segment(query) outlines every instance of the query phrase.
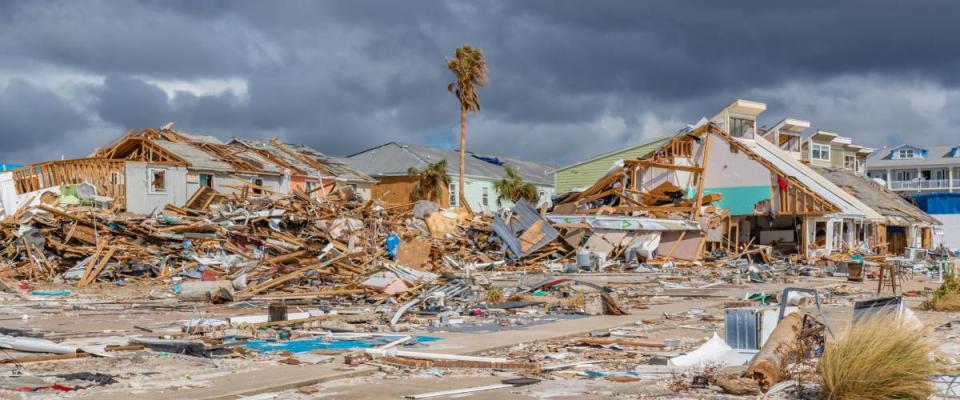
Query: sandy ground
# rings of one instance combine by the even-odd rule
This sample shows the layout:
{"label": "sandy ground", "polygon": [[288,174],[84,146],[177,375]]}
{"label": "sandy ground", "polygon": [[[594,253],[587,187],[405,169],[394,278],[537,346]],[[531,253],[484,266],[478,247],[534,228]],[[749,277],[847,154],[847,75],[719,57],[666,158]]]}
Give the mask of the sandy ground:
{"label": "sandy ground", "polygon": [[[70,372],[101,372],[116,375],[120,382],[114,385],[66,393],[41,392],[19,397],[34,399],[73,398],[119,399],[238,398],[237,393],[265,392],[263,399],[397,399],[409,394],[493,384],[519,375],[512,373],[481,370],[467,371],[400,371],[368,367],[350,368],[338,360],[332,364],[313,366],[279,364],[277,356],[218,359],[206,359],[141,351],[120,353],[115,358],[89,358],[51,362],[35,362],[23,365],[21,370],[27,374],[43,377]],[[596,317],[523,327],[514,327],[491,333],[423,333],[445,338],[424,350],[456,354],[502,351],[526,342],[535,342],[624,325],[641,330],[648,340],[680,339],[692,349],[715,332],[723,333],[723,304],[754,292],[777,293],[785,287],[834,288],[845,284],[854,295],[843,295],[827,290],[823,310],[835,333],[840,334],[849,326],[853,301],[876,296],[876,281],[847,282],[842,278],[789,277],[772,282],[710,289],[708,297],[660,296],[649,298],[649,309],[636,310],[628,317]],[[226,308],[203,305],[177,307],[165,291],[130,285],[111,291],[108,285],[86,289],[79,294],[60,299],[53,298],[26,307],[21,299],[0,298],[0,323],[9,327],[31,328],[65,338],[114,335],[119,336],[144,334],[138,327],[176,326],[179,321],[201,315],[208,317],[263,313],[261,309]],[[453,398],[488,399],[535,399],[672,398],[724,398],[716,390],[682,393],[674,393],[663,380],[622,383],[572,377],[561,380],[554,377],[534,385],[474,393]],[[907,304],[930,329],[929,335],[942,346],[938,357],[956,370],[960,367],[960,322],[949,328],[941,326],[948,321],[960,321],[960,313],[919,312],[920,297],[906,297]],[[601,282],[623,282],[640,288],[649,286],[649,274],[583,277],[579,278]],[[936,288],[935,284],[917,278],[902,283],[906,291]],[[691,318],[687,314],[692,310],[711,316],[710,322]],[[295,389],[302,386],[317,388],[317,393],[304,394]],[[0,371],[12,372],[17,366],[2,365]],[[641,319],[657,319],[664,322],[640,324]],[[366,376],[345,378],[358,373]],[[127,299],[118,305],[116,298]]]}

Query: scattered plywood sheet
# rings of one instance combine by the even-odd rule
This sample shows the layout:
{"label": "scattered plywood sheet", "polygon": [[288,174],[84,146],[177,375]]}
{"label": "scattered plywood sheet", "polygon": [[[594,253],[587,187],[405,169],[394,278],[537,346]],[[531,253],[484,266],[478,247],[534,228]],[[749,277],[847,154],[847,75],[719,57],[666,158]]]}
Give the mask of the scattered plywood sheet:
{"label": "scattered plywood sheet", "polygon": [[687,261],[695,261],[699,259],[698,254],[705,233],[698,231],[687,231],[681,236],[683,232],[673,231],[662,232],[661,239],[657,252],[658,256],[665,256],[669,253],[672,259]]}
{"label": "scattered plywood sheet", "polygon": [[605,257],[608,257],[618,244],[622,243],[627,234],[626,232],[610,232],[600,233],[596,232],[590,236],[590,237],[586,243],[582,248]]}
{"label": "scattered plywood sheet", "polygon": [[442,211],[433,213],[425,219],[428,228],[431,234],[435,238],[442,238],[449,234],[455,233],[458,225],[458,220],[459,214],[448,211]]}
{"label": "scattered plywood sheet", "polygon": [[583,239],[587,232],[587,229],[581,228],[571,228],[566,230],[563,236],[563,240],[571,247],[575,248],[579,247]]}
{"label": "scattered plywood sheet", "polygon": [[415,239],[402,240],[397,251],[397,263],[404,266],[411,267],[421,267],[428,263],[431,249],[431,243],[425,240],[414,238]]}
{"label": "scattered plywood sheet", "polygon": [[536,220],[533,224],[522,233],[518,238],[520,242],[520,249],[522,253],[526,253],[546,235],[542,232],[543,224],[543,220]]}

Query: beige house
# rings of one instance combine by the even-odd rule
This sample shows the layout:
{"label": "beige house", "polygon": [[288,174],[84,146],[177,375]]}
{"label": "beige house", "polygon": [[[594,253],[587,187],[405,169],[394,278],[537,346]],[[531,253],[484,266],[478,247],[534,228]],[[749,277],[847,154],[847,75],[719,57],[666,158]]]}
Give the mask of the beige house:
{"label": "beige house", "polygon": [[874,150],[854,143],[851,138],[840,136],[836,133],[819,129],[802,142],[802,156],[804,161],[819,167],[832,167],[847,170],[859,175],[865,175],[866,160]]}

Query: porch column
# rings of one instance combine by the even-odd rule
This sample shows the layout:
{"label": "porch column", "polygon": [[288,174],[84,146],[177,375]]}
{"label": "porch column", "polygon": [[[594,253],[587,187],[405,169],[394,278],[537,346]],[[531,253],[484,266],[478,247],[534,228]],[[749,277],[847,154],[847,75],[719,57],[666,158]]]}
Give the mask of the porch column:
{"label": "porch column", "polygon": [[918,184],[917,191],[918,193],[921,192],[922,178],[922,171],[920,167],[918,167],[917,170],[917,180]]}
{"label": "porch column", "polygon": [[888,168],[887,170],[886,168],[886,185],[888,190],[892,190],[892,186],[891,181],[893,180],[892,169]]}
{"label": "porch column", "polygon": [[947,176],[948,180],[948,192],[953,192],[954,186],[954,167],[950,166],[949,168],[948,166],[948,172]]}
{"label": "porch column", "polygon": [[833,244],[835,240],[833,230],[834,224],[834,220],[828,219],[825,224],[826,225],[825,240],[825,248],[827,256],[833,252]]}

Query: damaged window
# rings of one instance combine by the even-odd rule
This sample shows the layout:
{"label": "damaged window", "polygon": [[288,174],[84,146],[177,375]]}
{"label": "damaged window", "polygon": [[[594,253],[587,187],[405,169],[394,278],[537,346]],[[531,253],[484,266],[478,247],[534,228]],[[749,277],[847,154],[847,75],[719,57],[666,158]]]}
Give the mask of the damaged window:
{"label": "damaged window", "polygon": [[211,174],[199,174],[199,184],[200,186],[204,186],[212,188],[213,186],[213,175]]}
{"label": "damaged window", "polygon": [[148,171],[149,185],[149,193],[166,193],[166,188],[165,175],[166,171],[161,169],[151,169]]}
{"label": "damaged window", "polygon": [[489,204],[489,191],[487,187],[483,187],[482,190],[482,205],[484,206],[488,206]]}
{"label": "damaged window", "polygon": [[255,194],[261,194],[262,192],[261,188],[263,187],[263,180],[259,178],[254,178],[250,181],[254,186],[251,191]]}

